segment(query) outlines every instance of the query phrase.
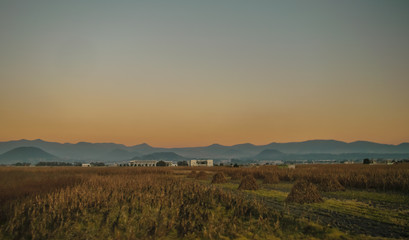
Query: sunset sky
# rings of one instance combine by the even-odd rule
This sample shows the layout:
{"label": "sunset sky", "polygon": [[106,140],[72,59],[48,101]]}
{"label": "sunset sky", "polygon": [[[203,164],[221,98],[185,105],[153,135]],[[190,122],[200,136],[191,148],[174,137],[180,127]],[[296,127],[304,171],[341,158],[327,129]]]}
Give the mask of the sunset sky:
{"label": "sunset sky", "polygon": [[409,0],[392,0],[294,1],[290,0],[274,1],[222,0],[196,1],[192,0],[134,1],[72,0],[66,1],[0,0],[0,141],[40,138],[47,141],[70,142],[86,141],[97,142],[113,142],[133,145],[145,142],[158,147],[202,146],[214,143],[230,145],[248,142],[255,144],[323,139],[349,141],[364,140],[394,144],[409,142]]}

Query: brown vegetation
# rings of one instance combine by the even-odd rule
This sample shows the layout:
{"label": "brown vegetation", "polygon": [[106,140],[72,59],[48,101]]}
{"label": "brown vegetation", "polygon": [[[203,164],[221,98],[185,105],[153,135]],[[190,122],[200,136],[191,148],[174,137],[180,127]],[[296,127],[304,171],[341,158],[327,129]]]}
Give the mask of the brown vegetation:
{"label": "brown vegetation", "polygon": [[48,168],[38,168],[23,167],[19,168],[0,168],[0,206],[11,200],[35,194],[40,194],[47,193],[56,189],[69,186],[73,186],[79,183],[82,179],[78,171],[68,172],[66,167],[53,168],[56,170],[50,172]]}
{"label": "brown vegetation", "polygon": [[230,169],[228,170],[223,171],[226,172],[229,177],[230,175],[231,180],[241,180],[243,176],[243,172],[241,171],[233,171],[235,170],[231,171]]}
{"label": "brown vegetation", "polygon": [[263,183],[264,184],[274,184],[279,183],[280,180],[279,179],[278,174],[272,172],[268,172],[264,174]]}
{"label": "brown vegetation", "polygon": [[196,176],[195,178],[198,180],[207,180],[208,178],[208,174],[204,171],[200,171]]}
{"label": "brown vegetation", "polygon": [[[83,170],[78,168],[65,169],[49,168],[39,169],[23,171],[22,175],[26,174],[34,176],[38,173],[41,180],[37,183],[48,190],[39,195],[32,192],[1,205],[0,239],[143,239],[157,239],[172,238],[203,239],[236,238],[243,236],[260,239],[266,237],[260,234],[264,231],[271,232],[269,221],[277,221],[278,215],[268,210],[256,201],[249,201],[238,195],[192,181],[188,181],[168,175],[166,171],[155,171],[153,174],[149,168],[116,169],[112,168]],[[77,175],[81,181],[76,181],[59,188],[50,187],[46,182],[47,176],[42,172],[50,174],[61,174],[65,171],[70,174]],[[2,175],[17,181],[19,174],[11,172]]]}
{"label": "brown vegetation", "polygon": [[295,183],[286,199],[286,202],[293,202],[302,204],[305,203],[312,203],[321,202],[323,201],[316,186],[310,182],[305,180],[300,180]]}
{"label": "brown vegetation", "polygon": [[192,171],[186,176],[189,178],[195,178],[197,174],[197,172],[193,170],[194,171]]}
{"label": "brown vegetation", "polygon": [[223,172],[217,172],[213,177],[212,182],[210,183],[215,184],[226,183],[227,181],[227,180]]}
{"label": "brown vegetation", "polygon": [[309,181],[317,185],[319,191],[325,192],[344,191],[345,191],[345,187],[341,185],[337,178],[333,177],[335,176],[326,175],[328,176],[322,175],[324,176],[312,176],[308,178]]}
{"label": "brown vegetation", "polygon": [[243,179],[239,189],[257,189],[257,178],[266,183],[274,183],[278,181],[297,181],[287,198],[287,202],[297,202],[302,203],[322,201],[318,191],[339,191],[345,189],[368,189],[380,191],[396,191],[402,193],[409,193],[409,164],[391,165],[312,165],[299,165],[293,170],[268,166],[243,168],[217,167],[210,168],[197,167],[192,171],[192,167],[168,168],[112,168],[46,167],[0,167],[0,239],[53,239],[62,238],[85,239],[95,238],[128,239],[201,238],[210,239],[237,238],[245,236],[245,238],[264,239],[263,233],[274,235],[276,229],[293,224],[295,220],[284,219],[275,212],[267,209],[259,202],[249,199],[246,192],[234,191],[224,191],[222,187],[209,185],[209,181],[187,181],[179,175],[194,177],[201,175],[198,179],[208,180],[211,173],[218,173]]}
{"label": "brown vegetation", "polygon": [[[298,179],[308,179],[314,182],[324,191],[338,191],[344,188],[365,189],[372,189],[384,191],[396,191],[405,193],[409,193],[409,164],[389,165],[375,165],[353,164],[349,165],[345,164],[306,164],[304,165],[299,165],[294,169],[272,167],[272,166],[241,168],[222,167],[218,168],[212,168],[213,171],[222,171],[233,180],[240,180],[247,175],[252,175],[257,179],[264,179],[270,173],[277,175],[280,181],[294,181]],[[327,180],[331,181],[329,186],[325,186]]]}
{"label": "brown vegetation", "polygon": [[257,190],[259,187],[257,183],[255,178],[251,175],[246,175],[242,180],[238,188],[240,190]]}

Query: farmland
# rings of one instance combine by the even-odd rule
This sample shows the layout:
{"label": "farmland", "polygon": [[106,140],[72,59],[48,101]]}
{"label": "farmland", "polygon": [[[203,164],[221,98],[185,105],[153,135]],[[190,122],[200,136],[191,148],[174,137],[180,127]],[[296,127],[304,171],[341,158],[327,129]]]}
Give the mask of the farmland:
{"label": "farmland", "polygon": [[[0,167],[0,239],[307,239],[390,239],[409,238],[409,164],[389,165],[299,165],[294,169],[272,166],[240,168],[222,167],[186,167],[164,168],[98,167],[91,168],[69,167]],[[308,185],[312,189],[300,195],[306,197],[301,204],[296,185],[304,183],[299,192]],[[217,174],[217,182],[212,178]]]}

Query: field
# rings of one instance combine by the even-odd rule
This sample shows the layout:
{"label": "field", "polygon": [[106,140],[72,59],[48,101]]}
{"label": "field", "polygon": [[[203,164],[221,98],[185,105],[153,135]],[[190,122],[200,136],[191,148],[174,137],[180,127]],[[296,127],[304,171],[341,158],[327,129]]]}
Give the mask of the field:
{"label": "field", "polygon": [[294,169],[272,166],[231,168],[227,167],[194,168],[184,167],[158,167],[154,168],[110,167],[83,168],[79,167],[0,167],[0,239],[400,239],[409,239],[409,164],[385,165],[329,165],[299,165]]}

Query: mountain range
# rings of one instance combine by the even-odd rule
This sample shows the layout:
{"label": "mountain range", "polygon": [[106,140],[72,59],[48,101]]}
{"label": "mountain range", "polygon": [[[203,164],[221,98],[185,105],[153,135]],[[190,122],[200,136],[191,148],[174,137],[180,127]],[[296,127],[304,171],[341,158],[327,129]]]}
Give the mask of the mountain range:
{"label": "mountain range", "polygon": [[130,160],[132,158],[144,158],[150,154],[161,152],[171,152],[175,154],[180,155],[180,159],[185,158],[240,159],[296,159],[311,158],[336,159],[341,158],[370,156],[375,157],[382,156],[386,157],[401,156],[405,156],[409,157],[409,143],[402,143],[397,145],[374,143],[376,142],[358,141],[349,143],[333,140],[313,140],[301,142],[277,143],[272,143],[265,145],[255,145],[248,143],[229,146],[225,146],[218,144],[213,144],[208,146],[200,147],[170,148],[161,148],[153,147],[145,143],[139,145],[129,146],[113,143],[97,143],[81,142],[73,144],[71,143],[65,143],[49,142],[39,139],[35,140],[18,140],[14,141],[0,142],[0,155],[13,149],[21,147],[36,147],[63,161],[93,161],[114,162]]}

